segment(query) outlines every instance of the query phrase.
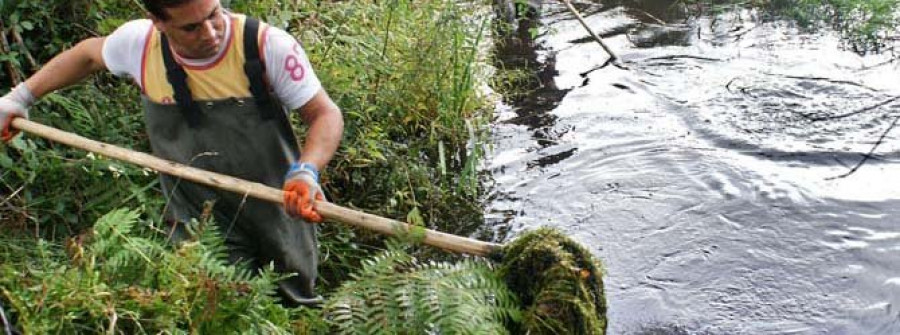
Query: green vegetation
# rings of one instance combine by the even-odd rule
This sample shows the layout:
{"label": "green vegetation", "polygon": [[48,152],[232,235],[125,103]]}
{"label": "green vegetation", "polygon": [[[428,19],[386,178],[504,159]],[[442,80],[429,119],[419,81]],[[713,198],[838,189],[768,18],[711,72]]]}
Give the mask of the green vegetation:
{"label": "green vegetation", "polygon": [[[547,333],[564,329],[567,333],[602,334],[605,330],[605,308],[600,269],[587,252],[557,232],[542,230],[525,236],[505,250],[506,261],[497,271],[486,260],[457,258],[385,241],[374,234],[332,224],[323,225],[320,234],[321,266],[320,291],[328,300],[324,310],[281,307],[272,293],[279,276],[269,269],[257,274],[224,262],[222,240],[204,216],[193,225],[197,238],[178,247],[166,244],[161,214],[164,204],[153,172],[25,135],[0,148],[0,308],[25,333],[153,334],[314,333],[384,331],[445,333]],[[322,82],[345,113],[346,129],[343,145],[322,180],[330,200],[384,216],[453,233],[470,234],[482,224],[477,167],[482,156],[483,126],[491,108],[478,92],[485,58],[483,41],[490,24],[482,5],[446,0],[324,1],[235,0],[222,2],[238,12],[247,13],[284,28],[301,40]],[[124,21],[143,16],[137,1],[89,0],[0,1],[0,93],[8,89],[55,54],[86,37],[107,34]],[[83,84],[46,97],[32,109],[32,117],[39,122],[103,141],[148,152],[136,87],[122,80],[101,74]]]}
{"label": "green vegetation", "polygon": [[[303,309],[289,310],[273,304],[272,284],[277,278],[269,271],[255,277],[221,262],[221,243],[208,229],[195,243],[176,248],[162,244],[161,198],[154,173],[26,135],[0,148],[0,305],[26,333],[143,333],[326,332],[318,312]],[[481,224],[477,167],[483,154],[478,145],[488,110],[475,82],[484,63],[481,42],[489,18],[476,12],[478,7],[450,1],[236,1],[224,2],[238,12],[254,15],[288,30],[300,39],[326,88],[345,113],[346,129],[343,146],[322,179],[330,200],[408,222],[454,232],[471,231]],[[137,1],[46,0],[38,1],[4,1],[0,1],[0,92],[4,92],[56,54],[85,37],[108,34],[125,20],[143,17]],[[136,87],[125,81],[101,74],[81,85],[47,96],[30,111],[34,120],[95,139],[148,152]],[[322,258],[320,290],[327,296],[384,243],[370,233],[330,224],[322,226],[320,247]],[[477,280],[487,271],[474,271],[471,275]],[[474,263],[462,263],[460,269],[476,268]],[[434,263],[448,270],[456,265]]]}
{"label": "green vegetation", "polygon": [[852,50],[858,53],[880,52],[892,50],[890,43],[897,38],[900,22],[900,16],[896,10],[900,1],[895,0],[737,0],[684,0],[685,4],[696,12],[704,12],[709,10],[718,11],[726,10],[736,7],[750,7],[764,9],[766,14],[776,17],[791,19],[805,29],[812,30],[825,25],[831,26],[839,32]]}
{"label": "green vegetation", "polygon": [[[8,145],[0,145],[0,195],[0,225],[4,233],[25,232],[55,241],[83,232],[102,215],[120,207],[140,209],[158,223],[162,200],[159,196],[154,175],[138,167],[110,161],[33,137],[20,136]],[[9,40],[9,44],[0,44],[5,50],[1,50],[0,92],[5,92],[25,74],[32,74],[38,66],[62,50],[89,36],[110,31],[94,32],[118,20],[106,19],[120,12],[122,17],[139,17],[139,10],[115,7],[92,1],[5,1],[0,4],[0,24],[3,28],[0,40]],[[35,119],[52,126],[88,137],[148,152],[139,103],[139,91],[126,82],[104,75],[93,78],[85,84],[46,97],[32,108],[31,113]],[[21,43],[14,43],[16,34],[21,36]],[[37,21],[42,23],[42,29],[36,29]]]}
{"label": "green vegetation", "polygon": [[784,8],[788,14],[807,28],[821,22],[829,24],[842,33],[843,37],[848,40],[850,46],[858,53],[876,52],[888,50],[888,43],[897,37],[900,18],[896,9],[900,5],[900,1],[894,0],[799,0],[796,6]]}
{"label": "green vegetation", "polygon": [[383,216],[404,218],[408,221],[450,232],[463,232],[481,224],[481,214],[476,201],[478,196],[477,167],[483,153],[479,146],[478,129],[488,116],[475,81],[485,63],[480,52],[490,18],[474,12],[476,8],[453,1],[394,1],[328,2],[298,4],[300,15],[295,34],[302,37],[320,77],[330,87],[332,96],[343,109],[348,120],[346,140],[330,174],[330,194],[347,204],[363,206]]}
{"label": "green vegetation", "polygon": [[[593,258],[590,252],[558,231],[547,228],[542,228],[523,235],[504,248],[504,253],[515,256],[505,258],[499,270],[506,280],[509,288],[518,293],[524,307],[522,322],[515,326],[523,328],[519,333],[538,334],[578,334],[601,335],[606,333],[606,302],[602,278],[603,272],[601,266]],[[520,274],[533,274],[527,277]]]}
{"label": "green vegetation", "polygon": [[387,251],[364,263],[362,269],[336,291],[325,306],[325,314],[340,334],[424,334],[431,333],[464,334],[504,334],[508,331],[503,323],[519,319],[518,304],[513,293],[509,291],[503,281],[488,264],[474,260],[465,260],[456,264],[421,262],[396,245],[391,245]]}
{"label": "green vegetation", "polygon": [[172,251],[161,238],[144,237],[134,233],[142,222],[137,211],[116,210],[102,217],[91,230],[68,240],[64,250],[52,242],[30,239],[14,241],[4,238],[0,255],[0,289],[4,306],[11,309],[21,329],[30,334],[67,334],[90,333],[128,334],[189,333],[212,334],[291,334],[327,330],[316,310],[283,308],[269,293],[273,291],[278,277],[271,268],[257,275],[225,262],[223,240],[215,229],[206,229],[211,223],[203,219],[194,226],[197,238]]}

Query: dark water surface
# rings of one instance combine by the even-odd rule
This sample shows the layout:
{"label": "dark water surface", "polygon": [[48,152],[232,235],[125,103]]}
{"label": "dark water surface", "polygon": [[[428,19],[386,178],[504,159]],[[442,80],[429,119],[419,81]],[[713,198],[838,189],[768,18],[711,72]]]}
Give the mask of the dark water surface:
{"label": "dark water surface", "polygon": [[[604,263],[611,334],[900,334],[900,128],[887,132],[900,115],[900,69],[885,56],[861,56],[843,50],[834,32],[801,33],[782,21],[762,21],[754,11],[739,11],[712,16],[688,17],[664,3],[649,2],[639,9],[585,2],[577,3],[590,25],[620,55],[628,69],[602,65],[607,56],[563,6],[549,0],[542,7],[534,42],[525,31],[508,41],[504,66],[521,68],[537,75],[530,94],[498,105],[493,147],[487,167],[496,181],[486,217],[508,240],[520,231],[546,225],[557,227],[591,248]],[[835,179],[851,170],[886,132],[873,157],[852,175]]]}

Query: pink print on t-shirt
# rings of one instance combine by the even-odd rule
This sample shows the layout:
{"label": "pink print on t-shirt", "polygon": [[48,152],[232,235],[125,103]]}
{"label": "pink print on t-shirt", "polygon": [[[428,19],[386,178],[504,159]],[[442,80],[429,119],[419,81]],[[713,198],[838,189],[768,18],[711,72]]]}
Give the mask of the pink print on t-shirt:
{"label": "pink print on t-shirt", "polygon": [[298,56],[300,53],[300,48],[299,44],[295,44],[293,50],[294,50],[294,54],[288,56],[285,60],[285,65],[284,69],[289,73],[292,80],[297,82],[301,81],[304,77],[306,72],[304,68],[302,63],[299,61]]}

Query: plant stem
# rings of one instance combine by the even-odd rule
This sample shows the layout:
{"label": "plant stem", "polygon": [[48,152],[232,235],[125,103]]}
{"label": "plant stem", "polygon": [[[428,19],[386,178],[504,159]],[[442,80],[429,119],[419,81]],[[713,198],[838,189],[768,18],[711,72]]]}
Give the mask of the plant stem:
{"label": "plant stem", "polygon": [[[9,55],[10,51],[10,47],[6,34],[5,26],[2,20],[0,20],[0,53]],[[12,60],[8,60],[6,63],[9,74],[12,81],[12,86],[18,85],[22,80],[21,76],[18,70]]]}

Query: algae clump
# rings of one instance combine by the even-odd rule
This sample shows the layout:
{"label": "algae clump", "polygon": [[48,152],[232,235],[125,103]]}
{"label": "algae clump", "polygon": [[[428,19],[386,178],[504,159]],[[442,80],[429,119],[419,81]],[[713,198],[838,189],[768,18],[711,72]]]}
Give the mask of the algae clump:
{"label": "algae clump", "polygon": [[600,335],[605,334],[607,321],[606,316],[607,309],[602,278],[602,268],[587,249],[555,229],[541,228],[524,234],[503,248],[503,259],[499,270],[511,290],[517,293],[523,309],[522,322],[511,327],[520,327],[513,333],[544,334],[581,334]]}

